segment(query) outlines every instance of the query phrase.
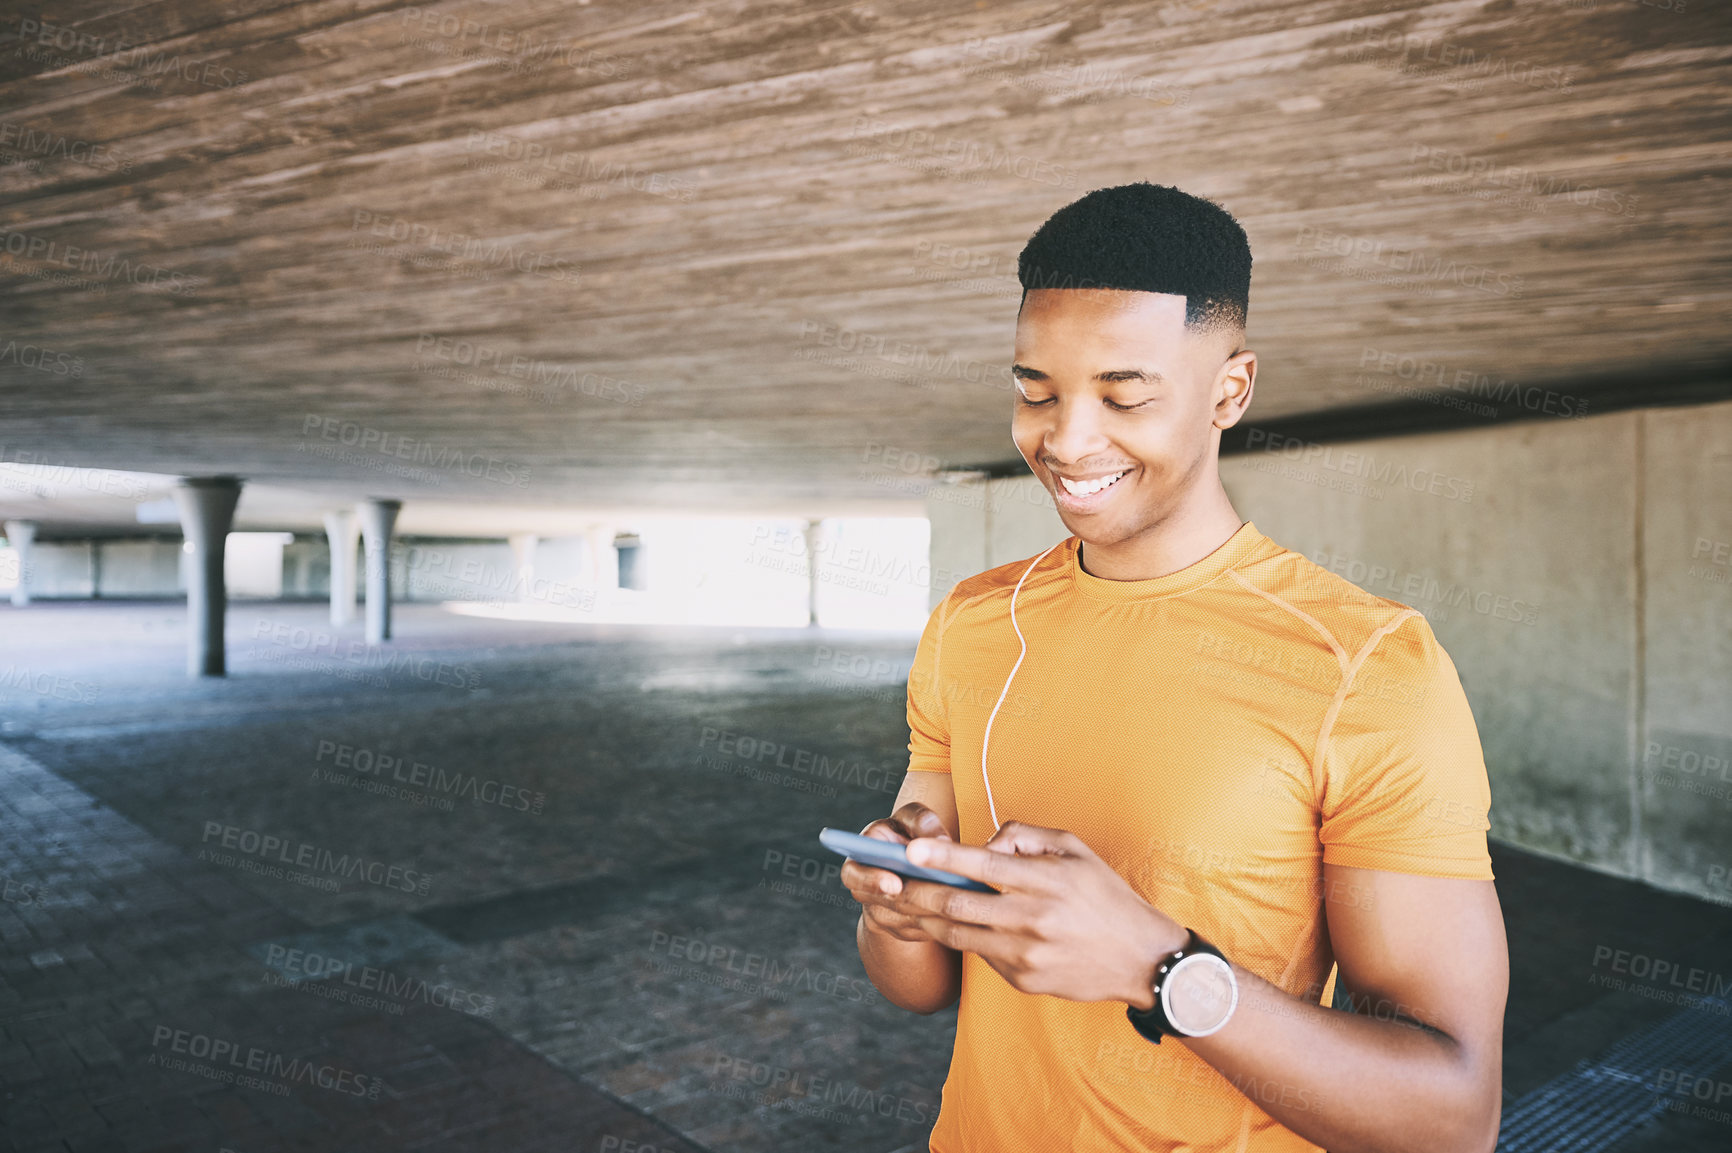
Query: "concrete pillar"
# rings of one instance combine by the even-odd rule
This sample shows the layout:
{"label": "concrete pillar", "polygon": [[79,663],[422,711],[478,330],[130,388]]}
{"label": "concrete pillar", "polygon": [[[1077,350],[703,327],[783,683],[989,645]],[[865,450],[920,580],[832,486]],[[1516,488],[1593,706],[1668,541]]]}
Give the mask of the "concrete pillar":
{"label": "concrete pillar", "polygon": [[359,504],[357,511],[365,544],[366,566],[365,611],[365,638],[368,644],[379,644],[391,638],[391,615],[389,565],[391,540],[401,501],[370,499]]}
{"label": "concrete pillar", "polygon": [[805,533],[806,557],[808,566],[809,588],[809,614],[808,627],[818,627],[819,567],[819,546],[822,523],[820,519],[807,519]]}
{"label": "concrete pillar", "polygon": [[357,556],[359,529],[354,513],[346,510],[325,512],[324,519],[330,551],[330,618],[333,626],[345,626],[353,620],[356,600]]}
{"label": "concrete pillar", "polygon": [[628,530],[616,532],[612,542],[617,587],[641,591],[647,587],[647,570],[642,538],[637,532]]}
{"label": "concrete pillar", "polygon": [[241,490],[241,482],[235,477],[187,478],[174,487],[173,494],[186,542],[192,546],[191,562],[188,568],[188,676],[226,676],[224,633],[226,594],[224,567],[225,545]]}
{"label": "concrete pillar", "polygon": [[532,588],[535,578],[535,559],[538,542],[538,534],[530,533],[512,534],[508,539],[512,551],[514,563],[514,579],[518,588],[517,600],[524,601],[532,600]]}
{"label": "concrete pillar", "polygon": [[18,582],[12,591],[12,604],[21,607],[30,604],[30,559],[37,527],[36,522],[24,520],[9,520],[4,523],[8,543],[17,556],[18,564]]}

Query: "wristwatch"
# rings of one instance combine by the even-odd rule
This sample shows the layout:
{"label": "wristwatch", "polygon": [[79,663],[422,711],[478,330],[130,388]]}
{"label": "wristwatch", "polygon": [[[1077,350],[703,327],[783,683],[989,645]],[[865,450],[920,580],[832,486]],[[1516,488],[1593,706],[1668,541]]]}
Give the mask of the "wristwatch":
{"label": "wristwatch", "polygon": [[1154,1004],[1148,1011],[1127,1005],[1127,1017],[1138,1033],[1158,1045],[1164,1035],[1191,1037],[1209,1036],[1225,1026],[1236,1008],[1238,993],[1236,978],[1223,953],[1189,929],[1186,945],[1163,958],[1156,968],[1152,984]]}

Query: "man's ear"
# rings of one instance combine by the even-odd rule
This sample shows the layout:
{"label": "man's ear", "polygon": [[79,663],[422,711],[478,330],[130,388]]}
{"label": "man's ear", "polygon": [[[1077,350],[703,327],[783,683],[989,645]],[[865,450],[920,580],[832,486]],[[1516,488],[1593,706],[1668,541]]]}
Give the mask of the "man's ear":
{"label": "man's ear", "polygon": [[1242,419],[1253,398],[1257,361],[1256,352],[1247,349],[1237,352],[1226,360],[1217,374],[1214,393],[1215,402],[1213,424],[1216,428],[1224,430],[1233,427]]}

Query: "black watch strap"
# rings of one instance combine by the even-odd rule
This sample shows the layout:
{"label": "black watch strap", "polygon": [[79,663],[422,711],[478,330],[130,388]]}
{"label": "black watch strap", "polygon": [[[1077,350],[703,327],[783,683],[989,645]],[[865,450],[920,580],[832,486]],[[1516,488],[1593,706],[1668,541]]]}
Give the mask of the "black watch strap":
{"label": "black watch strap", "polygon": [[1173,1026],[1166,1013],[1163,1001],[1163,989],[1167,976],[1180,961],[1187,957],[1201,953],[1215,956],[1226,960],[1221,951],[1202,938],[1193,930],[1187,929],[1188,937],[1185,945],[1163,958],[1157,966],[1152,983],[1154,1005],[1148,1010],[1141,1010],[1127,1004],[1127,1019],[1140,1035],[1157,1044],[1166,1036],[1181,1036],[1186,1035]]}

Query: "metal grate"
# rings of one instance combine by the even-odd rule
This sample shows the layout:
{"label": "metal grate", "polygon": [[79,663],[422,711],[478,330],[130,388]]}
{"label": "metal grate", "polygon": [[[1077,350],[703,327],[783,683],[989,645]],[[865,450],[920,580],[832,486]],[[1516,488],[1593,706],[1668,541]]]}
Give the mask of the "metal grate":
{"label": "metal grate", "polygon": [[1661,1069],[1680,1070],[1698,1076],[1709,1074],[1732,1058],[1732,1010],[1725,1001],[1704,999],[1702,1009],[1686,1009],[1647,1029],[1620,1040],[1596,1060],[1580,1062],[1573,1070],[1524,1095],[1503,1112],[1498,1153],[1599,1153],[1639,1126],[1665,1112],[1670,1101],[1685,1099],[1673,1087],[1661,1088],[1656,1081]]}

